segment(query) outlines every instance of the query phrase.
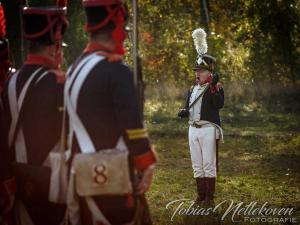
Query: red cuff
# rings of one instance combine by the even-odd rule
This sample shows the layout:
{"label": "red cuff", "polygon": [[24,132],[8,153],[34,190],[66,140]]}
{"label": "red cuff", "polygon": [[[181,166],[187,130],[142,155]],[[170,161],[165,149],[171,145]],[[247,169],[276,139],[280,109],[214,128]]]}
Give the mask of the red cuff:
{"label": "red cuff", "polygon": [[157,158],[154,150],[152,148],[151,150],[143,154],[136,156],[133,157],[134,164],[135,168],[140,169],[138,170],[143,170],[147,169],[150,165],[154,164],[157,160],[155,159]]}
{"label": "red cuff", "polygon": [[213,95],[214,94],[216,93],[215,86],[214,88],[211,84],[210,86],[210,91]]}
{"label": "red cuff", "polygon": [[15,178],[14,177],[9,179],[8,179],[0,183],[0,190],[1,194],[8,195],[12,195],[16,193],[16,191],[17,187]]}

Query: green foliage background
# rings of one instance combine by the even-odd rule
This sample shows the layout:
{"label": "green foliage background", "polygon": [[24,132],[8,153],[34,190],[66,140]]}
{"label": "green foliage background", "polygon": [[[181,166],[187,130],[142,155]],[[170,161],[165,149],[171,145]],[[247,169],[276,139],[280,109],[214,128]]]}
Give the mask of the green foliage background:
{"label": "green foliage background", "polygon": [[[300,111],[299,104],[289,104],[291,100],[299,103],[300,57],[300,0],[247,0],[243,1],[231,0],[207,0],[210,21],[209,25],[210,33],[208,37],[209,53],[216,57],[218,61],[217,71],[220,72],[226,93],[226,97],[231,103],[236,104],[245,101],[271,104],[273,108],[278,108],[277,103],[286,110]],[[201,6],[201,0],[139,0],[139,53],[142,59],[143,76],[146,86],[146,97],[152,97],[159,96],[167,99],[174,98],[182,98],[185,91],[193,81],[194,74],[191,69],[195,61],[196,54],[191,37],[192,30],[199,27],[204,27],[203,10]],[[88,37],[83,28],[85,18],[80,0],[73,0],[68,3],[68,17],[71,22],[64,39],[71,46],[65,50],[66,68],[79,55],[86,44]],[[18,0],[1,1],[6,11],[8,35],[17,67],[22,63],[20,48],[19,4]],[[127,45],[128,52],[127,61],[131,65],[131,44],[128,40]],[[127,1],[130,10],[132,1]]]}
{"label": "green foliage background", "polygon": [[[284,1],[270,0],[262,0],[234,1],[230,0],[216,1],[210,0],[209,4],[210,26],[211,33],[209,37],[209,53],[217,57],[219,64],[219,69],[225,81],[241,81],[245,83],[260,80],[278,82],[286,84],[291,82],[295,84],[299,81],[299,56],[300,52],[299,45],[300,17],[299,1],[288,0]],[[186,80],[187,74],[192,75],[191,66],[195,59],[195,53],[191,39],[191,31],[201,25],[200,14],[200,1],[139,1],[140,5],[141,53],[145,60],[148,81],[173,79],[180,80]],[[143,39],[143,33],[149,33],[153,38],[152,42]],[[151,67],[152,59],[158,63]],[[155,73],[152,68],[156,68]]]}

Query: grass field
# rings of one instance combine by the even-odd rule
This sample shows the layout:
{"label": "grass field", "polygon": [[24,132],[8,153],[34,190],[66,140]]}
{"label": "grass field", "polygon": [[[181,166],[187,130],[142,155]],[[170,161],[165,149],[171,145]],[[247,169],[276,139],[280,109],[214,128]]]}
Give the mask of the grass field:
{"label": "grass field", "polygon": [[[296,218],[297,223],[267,222],[245,222],[243,215],[235,218],[244,222],[238,222],[234,224],[300,224],[300,175],[300,115],[269,112],[257,104],[251,104],[237,107],[225,107],[221,112],[225,137],[224,143],[220,143],[219,158],[219,170],[217,182],[215,203],[217,204],[225,200],[233,200],[235,205],[243,201],[245,205],[257,200],[257,206],[261,206],[268,201],[268,208],[294,208],[291,217]],[[147,195],[151,209],[154,224],[165,225],[172,224],[177,225],[181,224],[194,225],[219,224],[233,224],[230,213],[222,222],[221,218],[228,206],[224,204],[217,212],[209,216],[191,216],[177,214],[171,219],[175,209],[175,205],[166,209],[166,205],[170,202],[179,199],[194,199],[196,194],[195,189],[195,182],[192,173],[187,136],[188,127],[187,122],[176,118],[177,112],[181,105],[178,101],[165,102],[150,100],[145,103],[145,122],[159,157],[159,161],[151,191]]]}

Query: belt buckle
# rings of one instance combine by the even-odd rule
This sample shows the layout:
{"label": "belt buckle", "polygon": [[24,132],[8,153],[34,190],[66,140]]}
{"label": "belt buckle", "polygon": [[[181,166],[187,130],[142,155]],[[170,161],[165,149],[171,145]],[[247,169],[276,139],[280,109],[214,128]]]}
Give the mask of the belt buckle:
{"label": "belt buckle", "polygon": [[196,128],[202,128],[202,125],[199,125],[195,123],[192,125]]}

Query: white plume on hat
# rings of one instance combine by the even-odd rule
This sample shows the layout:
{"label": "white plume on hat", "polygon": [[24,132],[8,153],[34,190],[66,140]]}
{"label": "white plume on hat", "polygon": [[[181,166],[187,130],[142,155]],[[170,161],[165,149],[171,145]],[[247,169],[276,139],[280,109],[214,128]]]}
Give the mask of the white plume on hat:
{"label": "white plume on hat", "polygon": [[202,61],[202,57],[207,51],[208,47],[206,37],[207,35],[203,28],[197,28],[199,29],[195,29],[192,33],[192,39],[193,37],[195,47],[198,54],[198,58],[197,61],[199,65]]}

